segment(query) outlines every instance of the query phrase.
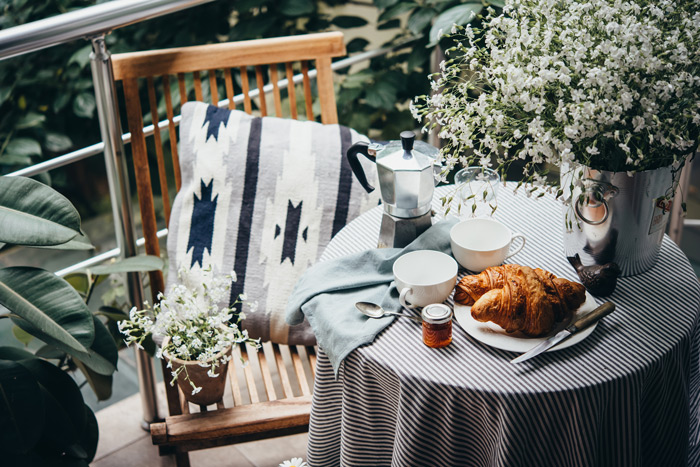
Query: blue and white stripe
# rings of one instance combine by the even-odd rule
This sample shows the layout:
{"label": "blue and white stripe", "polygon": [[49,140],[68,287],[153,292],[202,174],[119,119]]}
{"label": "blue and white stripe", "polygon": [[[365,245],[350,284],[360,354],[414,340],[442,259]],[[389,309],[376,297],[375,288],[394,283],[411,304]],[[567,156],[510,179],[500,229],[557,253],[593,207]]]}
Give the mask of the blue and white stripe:
{"label": "blue and white stripe", "polygon": [[[308,460],[311,466],[612,466],[700,466],[700,287],[686,256],[665,236],[656,265],[644,274],[620,279],[611,300],[616,304],[616,311],[604,319],[587,339],[567,349],[544,354],[517,366],[508,363],[516,354],[485,346],[468,335],[455,323],[452,344],[444,349],[431,349],[422,344],[420,327],[410,320],[395,320],[372,344],[354,350],[342,364],[337,382],[324,352],[319,353],[310,426]],[[527,237],[527,247],[508,261],[544,268],[561,277],[577,280],[576,274],[564,257],[561,205],[549,195],[536,201],[502,188],[494,217]],[[322,257],[323,261],[376,246],[381,207],[358,218],[337,234]],[[440,188],[436,197],[435,211],[440,210],[439,198],[448,188]]]}

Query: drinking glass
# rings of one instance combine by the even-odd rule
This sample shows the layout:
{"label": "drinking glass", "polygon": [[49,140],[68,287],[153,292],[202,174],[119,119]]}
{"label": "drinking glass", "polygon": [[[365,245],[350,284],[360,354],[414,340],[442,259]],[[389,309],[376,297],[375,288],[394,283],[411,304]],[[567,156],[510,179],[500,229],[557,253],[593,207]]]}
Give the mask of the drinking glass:
{"label": "drinking glass", "polygon": [[464,218],[475,217],[484,217],[491,216],[496,206],[496,197],[500,180],[500,176],[495,170],[478,166],[474,166],[461,169],[455,174],[454,181],[459,191],[461,203],[460,216]]}

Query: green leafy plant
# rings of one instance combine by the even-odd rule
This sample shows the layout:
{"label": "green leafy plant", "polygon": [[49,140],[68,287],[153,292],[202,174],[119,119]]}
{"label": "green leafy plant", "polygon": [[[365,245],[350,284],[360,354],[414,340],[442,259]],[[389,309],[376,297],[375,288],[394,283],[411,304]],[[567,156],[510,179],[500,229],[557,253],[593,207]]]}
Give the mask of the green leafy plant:
{"label": "green leafy plant", "polygon": [[[60,462],[87,466],[94,455],[98,436],[98,429],[94,414],[84,402],[78,385],[66,371],[81,370],[100,401],[111,396],[112,373],[116,370],[118,356],[115,341],[102,320],[90,311],[86,303],[96,285],[113,270],[162,268],[161,258],[146,259],[133,259],[125,264],[97,268],[97,274],[88,272],[84,274],[85,289],[75,288],[68,281],[40,268],[17,266],[0,268],[0,303],[10,312],[0,316],[11,320],[14,325],[13,333],[24,344],[36,339],[45,343],[33,353],[14,347],[0,347],[0,447],[10,460],[10,465],[47,465]],[[36,181],[20,177],[0,177],[0,221],[5,227],[0,230],[0,242],[42,248],[79,249],[92,248],[80,229],[80,218],[76,210],[67,199],[52,189]],[[75,274],[71,279],[75,285],[81,276]]]}

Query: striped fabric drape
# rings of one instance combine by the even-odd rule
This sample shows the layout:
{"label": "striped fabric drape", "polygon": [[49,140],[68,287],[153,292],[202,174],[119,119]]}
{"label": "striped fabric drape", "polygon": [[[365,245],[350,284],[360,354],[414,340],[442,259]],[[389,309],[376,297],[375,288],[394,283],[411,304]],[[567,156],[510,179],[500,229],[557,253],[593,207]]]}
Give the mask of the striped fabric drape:
{"label": "striped fabric drape", "polygon": [[[665,236],[657,264],[647,273],[620,279],[611,300],[617,305],[616,311],[604,319],[587,339],[568,349],[547,353],[518,366],[508,363],[517,354],[488,347],[468,336],[455,322],[452,344],[444,349],[432,349],[422,345],[420,326],[408,320],[396,320],[372,344],[357,349],[343,362],[337,381],[326,357],[319,354],[310,427],[308,459],[311,466],[599,466],[700,466],[700,323],[700,285],[686,257],[676,245]],[[527,246],[508,262],[540,267],[573,281],[578,277],[563,255],[561,204],[549,195],[535,201],[508,188],[500,190],[495,218],[527,236]],[[342,230],[329,245],[321,260],[330,259],[376,245],[381,208],[369,211]],[[439,197],[451,188],[439,188],[434,207],[440,209]]]}

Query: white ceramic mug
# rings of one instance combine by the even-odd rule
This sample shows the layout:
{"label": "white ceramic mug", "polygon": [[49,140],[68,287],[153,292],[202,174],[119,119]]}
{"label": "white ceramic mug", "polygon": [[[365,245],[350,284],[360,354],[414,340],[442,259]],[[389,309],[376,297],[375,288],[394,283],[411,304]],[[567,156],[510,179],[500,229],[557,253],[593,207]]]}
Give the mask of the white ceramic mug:
{"label": "white ceramic mug", "polygon": [[[478,218],[464,220],[453,226],[450,232],[451,247],[453,255],[462,266],[472,272],[480,272],[489,267],[500,265],[508,258],[516,254],[524,247],[526,240],[525,236],[519,233],[514,233],[503,224],[493,219]],[[523,241],[514,251],[510,251],[514,241],[519,238]]]}
{"label": "white ceramic mug", "polygon": [[431,250],[417,250],[403,255],[394,262],[393,271],[396,288],[400,293],[399,301],[404,307],[421,307],[434,303],[441,303],[447,299],[455,287],[458,269],[456,261],[450,256],[442,252]]}

